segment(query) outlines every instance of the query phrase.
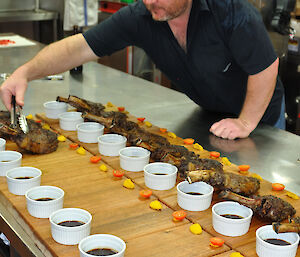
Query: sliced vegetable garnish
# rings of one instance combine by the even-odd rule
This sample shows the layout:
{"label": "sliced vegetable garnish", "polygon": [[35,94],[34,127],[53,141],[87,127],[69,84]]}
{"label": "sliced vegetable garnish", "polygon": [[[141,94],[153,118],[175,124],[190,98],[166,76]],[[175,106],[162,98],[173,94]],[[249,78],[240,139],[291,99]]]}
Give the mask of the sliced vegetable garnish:
{"label": "sliced vegetable garnish", "polygon": [[94,156],[90,157],[90,162],[94,163],[98,163],[101,159],[101,157],[99,156]]}
{"label": "sliced vegetable garnish", "polygon": [[145,123],[144,123],[146,127],[152,127],[152,123],[148,122],[150,121],[145,121]]}
{"label": "sliced vegetable garnish", "polygon": [[150,203],[150,208],[154,209],[155,210],[161,210],[162,209],[162,205],[161,204],[158,200],[155,200]]}
{"label": "sliced vegetable garnish", "polygon": [[33,115],[31,114],[30,114],[25,117],[28,119],[33,119]]}
{"label": "sliced vegetable garnish", "polygon": [[238,167],[240,171],[248,171],[250,169],[250,165],[239,165]]}
{"label": "sliced vegetable garnish", "polygon": [[34,121],[37,123],[41,123],[43,121],[39,120]]}
{"label": "sliced vegetable garnish", "polygon": [[141,190],[139,193],[142,197],[147,198],[148,198],[152,195],[152,191],[148,189],[143,189],[145,190]]}
{"label": "sliced vegetable garnish", "polygon": [[41,127],[44,129],[50,130],[50,128],[49,124],[45,124]]}
{"label": "sliced vegetable garnish", "polygon": [[132,179],[127,179],[123,182],[123,186],[126,188],[130,189],[134,189],[135,187],[134,183],[130,180]]}
{"label": "sliced vegetable garnish", "polygon": [[256,178],[261,181],[263,181],[262,177],[259,175],[255,173],[252,173],[251,176],[252,177]]}
{"label": "sliced vegetable garnish", "polygon": [[188,145],[192,145],[193,144],[195,140],[191,138],[187,138],[183,140],[184,144]]}
{"label": "sliced vegetable garnish", "polygon": [[196,223],[194,224],[192,224],[189,228],[192,233],[196,235],[200,235],[202,232],[202,226],[201,228],[200,224]]}
{"label": "sliced vegetable garnish", "polygon": [[185,211],[181,210],[173,212],[172,217],[173,215],[174,221],[179,221],[183,220],[186,216],[187,215]]}
{"label": "sliced vegetable garnish", "polygon": [[222,160],[221,160],[224,165],[229,166],[231,165],[231,163],[227,157],[222,157]]}
{"label": "sliced vegetable garnish", "polygon": [[203,151],[204,150],[202,146],[198,143],[195,143],[193,146],[193,148],[198,150]]}
{"label": "sliced vegetable garnish", "polygon": [[107,104],[107,107],[114,107],[114,106],[111,102],[107,102],[106,106]]}
{"label": "sliced vegetable garnish", "polygon": [[106,172],[108,169],[106,165],[104,164],[103,164],[99,166],[99,169],[102,171]]}
{"label": "sliced vegetable garnish", "polygon": [[124,175],[124,171],[118,170],[113,170],[113,176],[116,177],[123,177]]}
{"label": "sliced vegetable garnish", "polygon": [[118,107],[119,112],[123,112],[125,109],[125,107]]}
{"label": "sliced vegetable garnish", "polygon": [[293,199],[298,200],[299,198],[300,197],[296,194],[289,191],[287,192],[287,196]]}
{"label": "sliced vegetable garnish", "polygon": [[235,253],[231,253],[229,257],[245,257],[243,255],[238,252],[233,252]]}
{"label": "sliced vegetable garnish", "polygon": [[168,136],[175,139],[177,137],[175,133],[172,132],[168,132]]}
{"label": "sliced vegetable garnish", "polygon": [[219,158],[220,157],[220,153],[215,151],[211,151],[213,152],[210,152],[210,156],[214,158]]}
{"label": "sliced vegetable garnish", "polygon": [[144,122],[145,118],[146,117],[140,117],[136,119],[140,122]]}
{"label": "sliced vegetable garnish", "polygon": [[75,151],[79,154],[84,155],[86,154],[86,150],[82,147],[80,147]]}
{"label": "sliced vegetable garnish", "polygon": [[68,146],[72,149],[77,149],[78,145],[77,143],[72,143]]}
{"label": "sliced vegetable garnish", "polygon": [[66,141],[66,137],[62,136],[64,135],[59,135],[57,138],[59,142],[65,142]]}
{"label": "sliced vegetable garnish", "polygon": [[161,133],[166,133],[167,131],[167,129],[165,128],[161,128],[159,129]]}
{"label": "sliced vegetable garnish", "polygon": [[275,191],[280,191],[284,190],[285,186],[283,184],[279,183],[272,183],[272,189]]}
{"label": "sliced vegetable garnish", "polygon": [[224,240],[222,238],[214,237],[210,239],[210,245],[214,247],[219,247],[223,245],[224,244]]}

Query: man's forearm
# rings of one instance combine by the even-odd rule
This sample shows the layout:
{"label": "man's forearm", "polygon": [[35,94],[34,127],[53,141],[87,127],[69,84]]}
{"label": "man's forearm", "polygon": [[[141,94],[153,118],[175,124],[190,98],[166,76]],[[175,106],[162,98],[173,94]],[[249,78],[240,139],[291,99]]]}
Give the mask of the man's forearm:
{"label": "man's forearm", "polygon": [[28,81],[40,78],[45,76],[59,73],[64,72],[70,69],[88,61],[96,59],[97,57],[92,51],[89,47],[81,33],[77,35],[72,36],[62,40],[49,45],[39,52],[35,57],[15,71],[16,74],[26,77]]}
{"label": "man's forearm", "polygon": [[248,80],[246,97],[244,103],[243,107],[239,116],[239,118],[243,122],[245,126],[249,127],[252,131],[257,125],[261,119],[265,111],[268,106],[273,95],[277,77],[278,71],[278,58],[276,61],[265,70],[257,74],[249,76]]}

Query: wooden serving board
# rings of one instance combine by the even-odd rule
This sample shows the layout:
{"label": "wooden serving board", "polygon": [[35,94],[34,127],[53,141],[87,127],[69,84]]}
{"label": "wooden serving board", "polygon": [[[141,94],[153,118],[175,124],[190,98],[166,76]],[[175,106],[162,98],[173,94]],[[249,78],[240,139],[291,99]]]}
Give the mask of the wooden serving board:
{"label": "wooden serving board", "polygon": [[[145,187],[143,176],[143,172],[125,172],[125,178],[117,179],[112,176],[112,169],[121,169],[119,163],[119,157],[102,157],[101,163],[92,164],[89,160],[92,155],[99,155],[97,144],[85,144],[78,141],[76,132],[61,130],[57,120],[48,120],[43,113],[36,116],[50,125],[52,129],[67,137],[66,142],[60,142],[56,152],[43,155],[23,154],[22,166],[33,166],[42,170],[42,185],[53,185],[62,188],[65,192],[64,207],[76,207],[85,209],[91,213],[93,217],[91,234],[102,233],[113,234],[122,238],[126,242],[127,248],[125,256],[154,257],[205,257],[210,256],[229,257],[232,252],[240,251],[244,256],[257,256],[255,252],[255,230],[266,223],[253,217],[250,230],[246,235],[239,237],[225,237],[215,232],[211,223],[211,208],[202,212],[188,212],[187,218],[181,222],[173,222],[172,217],[172,212],[181,208],[177,204],[177,195],[176,188],[164,191],[153,190],[153,196],[149,199],[140,199],[139,190]],[[8,191],[7,185],[4,177],[0,177],[0,191],[8,206],[22,218],[23,225],[27,227],[28,233],[32,233],[37,244],[41,243],[53,256],[79,256],[78,247],[61,245],[55,242],[52,238],[48,219],[38,219],[29,215],[26,208],[25,196],[15,196]],[[285,192],[272,192],[270,182],[262,181],[260,194],[274,194],[290,202],[299,212],[300,208],[300,202],[287,197]],[[184,141],[180,138],[170,138],[153,125],[150,129],[142,123],[139,124],[149,131],[167,137],[172,144],[182,145]],[[209,247],[209,239],[213,236],[225,238],[225,244],[219,248]],[[86,155],[79,155],[76,151],[69,148],[69,144],[76,141],[87,150]],[[194,235],[189,230],[189,226],[193,223],[200,223],[204,232],[200,235]],[[162,211],[156,211],[149,208],[149,204],[153,199],[159,199],[163,204]],[[126,178],[130,178],[135,184],[135,189],[127,189],[122,186],[123,182]],[[190,150],[194,151],[203,158],[209,158],[209,152],[196,150],[189,146],[185,146]],[[224,166],[227,171],[237,172],[237,165]],[[104,163],[108,168],[107,172],[100,171],[99,166]],[[7,149],[17,150],[16,145],[8,142]],[[136,121],[135,117],[129,115],[131,120]],[[213,204],[219,200],[214,196]]]}

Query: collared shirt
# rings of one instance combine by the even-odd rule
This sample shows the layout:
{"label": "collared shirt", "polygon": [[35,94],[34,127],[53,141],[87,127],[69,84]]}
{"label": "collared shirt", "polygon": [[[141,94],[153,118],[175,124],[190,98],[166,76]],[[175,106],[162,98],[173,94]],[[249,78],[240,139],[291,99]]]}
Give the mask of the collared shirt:
{"label": "collared shirt", "polygon": [[[122,9],[100,24],[83,34],[87,42],[96,55],[101,56],[109,55],[118,50],[130,45],[138,46],[144,50],[160,70],[168,76],[176,86],[196,103],[206,109],[213,111],[230,113],[238,116],[242,108],[246,93],[248,76],[256,74],[262,71],[272,64],[277,58],[259,12],[246,0],[193,0],[187,31],[187,47],[186,52],[182,49],[173,34],[167,22],[154,21],[142,1],[137,2]],[[261,121],[273,126],[279,117],[283,89],[282,85],[278,79],[276,88],[271,101]]]}

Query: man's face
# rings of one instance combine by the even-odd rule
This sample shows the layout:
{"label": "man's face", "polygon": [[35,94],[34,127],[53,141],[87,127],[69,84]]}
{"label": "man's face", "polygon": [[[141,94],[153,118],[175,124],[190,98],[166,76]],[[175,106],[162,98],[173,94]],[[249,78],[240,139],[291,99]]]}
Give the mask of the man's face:
{"label": "man's face", "polygon": [[189,0],[143,0],[144,3],[147,9],[151,12],[152,16],[153,19],[157,21],[167,21],[175,18],[181,15],[187,8]]}

